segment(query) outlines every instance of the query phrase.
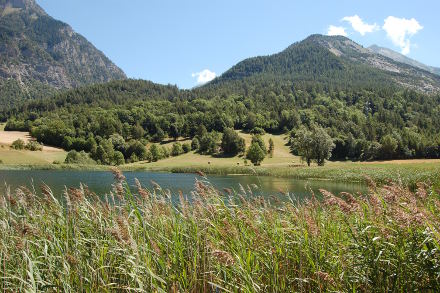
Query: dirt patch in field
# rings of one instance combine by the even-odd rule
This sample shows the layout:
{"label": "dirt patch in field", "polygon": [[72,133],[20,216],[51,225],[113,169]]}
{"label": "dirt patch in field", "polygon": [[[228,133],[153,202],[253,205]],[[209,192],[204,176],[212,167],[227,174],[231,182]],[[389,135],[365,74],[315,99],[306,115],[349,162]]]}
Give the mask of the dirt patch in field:
{"label": "dirt patch in field", "polygon": [[[21,139],[26,142],[28,142],[35,139],[30,136],[29,132],[8,131],[0,131],[0,145],[4,145],[9,146],[16,140]],[[52,152],[63,152],[63,150],[58,148],[47,146],[43,146],[43,151]]]}

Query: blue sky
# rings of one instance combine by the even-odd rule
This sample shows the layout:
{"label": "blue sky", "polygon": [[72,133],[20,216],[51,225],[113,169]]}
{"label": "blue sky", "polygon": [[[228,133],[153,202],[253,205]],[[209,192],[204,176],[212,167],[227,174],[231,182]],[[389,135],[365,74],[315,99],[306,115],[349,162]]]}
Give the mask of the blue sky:
{"label": "blue sky", "polygon": [[440,1],[436,0],[403,1],[329,0],[302,1],[288,0],[147,0],[36,0],[51,16],[70,24],[78,32],[84,36],[126,72],[129,77],[145,79],[164,84],[176,84],[182,88],[190,88],[213,77],[214,73],[219,75],[238,62],[248,57],[271,54],[281,51],[291,44],[315,33],[325,34],[330,33],[345,34],[352,39],[365,46],[376,44],[406,53],[410,57],[432,66],[440,66],[439,52],[440,48]]}

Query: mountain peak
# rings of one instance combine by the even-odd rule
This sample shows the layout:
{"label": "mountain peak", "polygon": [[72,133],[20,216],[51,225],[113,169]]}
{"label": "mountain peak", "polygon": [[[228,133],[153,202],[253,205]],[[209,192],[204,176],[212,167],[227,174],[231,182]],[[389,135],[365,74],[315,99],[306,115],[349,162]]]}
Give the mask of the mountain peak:
{"label": "mountain peak", "polygon": [[45,11],[37,4],[35,0],[0,0],[0,7],[3,11],[0,12],[1,15],[4,16],[11,13],[22,11],[27,11],[32,13],[36,13],[40,15],[46,15]]}
{"label": "mountain peak", "polygon": [[67,24],[50,17],[34,0],[0,0],[0,105],[14,103],[10,101],[26,98],[32,98],[44,96],[56,89],[72,88],[92,83],[97,83],[126,78],[125,74],[102,53],[82,36],[78,34]]}
{"label": "mountain peak", "polygon": [[206,86],[217,85],[223,83],[233,83],[237,84],[241,81],[249,79],[256,81],[307,83],[320,83],[325,86],[337,88],[351,87],[368,88],[380,86],[386,88],[391,86],[408,88],[428,93],[440,92],[440,77],[419,68],[398,62],[390,58],[374,52],[370,49],[366,48],[344,36],[327,36],[316,34],[310,36],[302,41],[294,43],[285,50],[279,53],[267,56],[261,56],[247,59],[239,63]]}

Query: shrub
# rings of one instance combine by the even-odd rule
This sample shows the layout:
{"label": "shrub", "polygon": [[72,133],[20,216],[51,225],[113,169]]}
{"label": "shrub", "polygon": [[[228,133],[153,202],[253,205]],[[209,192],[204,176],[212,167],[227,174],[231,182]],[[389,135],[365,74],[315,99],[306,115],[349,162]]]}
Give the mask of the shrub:
{"label": "shrub", "polygon": [[194,137],[191,143],[191,148],[192,150],[197,151],[200,147],[200,142],[198,138],[196,137]]}
{"label": "shrub", "polygon": [[43,147],[41,144],[36,141],[31,141],[27,143],[25,147],[27,150],[34,151],[42,151]]}
{"label": "shrub", "polygon": [[25,149],[25,143],[22,139],[18,139],[16,140],[12,143],[11,148],[17,150],[21,150]]}
{"label": "shrub", "polygon": [[80,164],[89,165],[96,164],[96,162],[92,159],[91,159],[89,155],[83,151],[79,152],[72,150],[67,155],[66,160],[65,158],[65,163],[70,164]]}
{"label": "shrub", "polygon": [[171,154],[173,156],[178,156],[184,153],[184,152],[183,148],[181,144],[177,142],[172,145]]}
{"label": "shrub", "polygon": [[184,143],[182,146],[182,148],[184,152],[185,153],[189,153],[191,150],[191,144],[189,143]]}
{"label": "shrub", "polygon": [[253,128],[250,132],[250,134],[255,135],[264,135],[266,133],[265,130],[259,127],[257,127]]}

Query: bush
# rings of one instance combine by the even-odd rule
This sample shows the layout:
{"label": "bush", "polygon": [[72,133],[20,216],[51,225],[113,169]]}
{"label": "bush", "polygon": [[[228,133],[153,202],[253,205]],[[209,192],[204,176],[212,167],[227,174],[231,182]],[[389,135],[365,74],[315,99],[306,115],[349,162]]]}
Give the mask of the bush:
{"label": "bush", "polygon": [[18,139],[16,140],[12,143],[11,148],[17,150],[21,150],[25,149],[25,143],[22,139]]}
{"label": "bush", "polygon": [[224,153],[228,155],[232,155],[234,156],[240,153],[246,152],[245,151],[245,140],[241,137],[239,136],[237,132],[230,128],[226,128],[223,133],[223,135],[221,143],[221,147]]}
{"label": "bush", "polygon": [[257,127],[253,128],[250,132],[250,134],[255,135],[264,135],[266,133],[265,130],[259,127]]}
{"label": "bush", "polygon": [[187,143],[184,143],[182,146],[182,148],[184,152],[185,153],[189,153],[191,150],[191,144]]}
{"label": "bush", "polygon": [[171,150],[171,155],[174,156],[178,156],[184,153],[184,152],[183,148],[181,144],[177,142],[178,143],[174,143]]}
{"label": "bush", "polygon": [[196,137],[194,138],[193,139],[191,143],[191,149],[195,151],[197,151],[200,147],[200,142],[198,138]]}
{"label": "bush", "polygon": [[43,146],[41,144],[36,141],[31,141],[24,147],[28,150],[33,151],[41,151],[43,150]]}
{"label": "bush", "polygon": [[89,165],[96,164],[96,162],[92,159],[91,159],[89,155],[83,151],[79,152],[72,150],[67,155],[66,160],[65,158],[65,163],[70,164],[80,164]]}

